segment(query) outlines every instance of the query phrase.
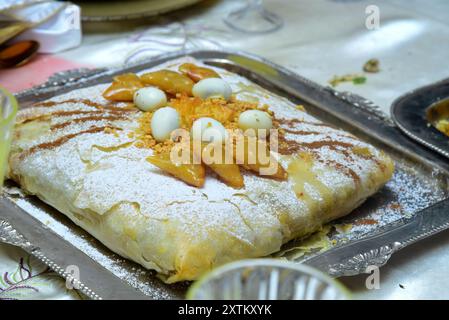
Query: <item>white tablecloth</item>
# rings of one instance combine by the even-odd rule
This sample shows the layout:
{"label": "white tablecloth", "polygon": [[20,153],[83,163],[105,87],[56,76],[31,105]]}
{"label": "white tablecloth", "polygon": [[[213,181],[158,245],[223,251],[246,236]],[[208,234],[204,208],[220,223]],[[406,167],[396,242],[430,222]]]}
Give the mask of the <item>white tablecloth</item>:
{"label": "white tablecloth", "polygon": [[[264,35],[246,35],[232,31],[221,21],[225,14],[240,5],[242,1],[206,1],[194,7],[154,20],[149,19],[145,24],[134,22],[123,24],[85,26],[85,34],[82,46],[58,55],[62,58],[97,67],[111,67],[134,62],[157,54],[181,49],[198,48],[243,50],[263,56],[325,86],[333,76],[351,73],[361,73],[363,64],[370,58],[380,59],[380,73],[366,75],[367,81],[362,85],[347,83],[340,85],[338,89],[355,92],[375,102],[387,113],[393,100],[411,89],[449,77],[447,62],[449,54],[449,2],[445,0],[345,0],[265,0],[266,7],[280,15],[286,24],[280,31]],[[381,290],[367,290],[364,286],[365,276],[343,279],[344,283],[355,292],[355,298],[381,298],[386,299],[409,298],[449,298],[449,278],[445,277],[449,263],[449,234],[445,233],[405,249],[393,257],[386,267],[381,269]],[[27,298],[73,298],[78,296],[63,289],[64,283],[45,273],[36,275],[41,291],[30,289],[11,290],[12,285],[0,281],[0,297]],[[0,245],[0,272],[4,279],[24,266],[19,263],[26,255],[6,245]],[[365,26],[365,8],[373,3],[380,8],[380,30],[368,30]],[[24,279],[14,278],[28,284],[29,279]]]}

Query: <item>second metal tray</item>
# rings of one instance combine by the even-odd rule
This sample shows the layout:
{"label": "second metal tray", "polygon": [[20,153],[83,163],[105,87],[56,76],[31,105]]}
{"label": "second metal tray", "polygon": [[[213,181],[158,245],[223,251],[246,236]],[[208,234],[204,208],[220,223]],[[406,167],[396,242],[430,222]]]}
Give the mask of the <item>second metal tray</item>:
{"label": "second metal tray", "polygon": [[414,90],[400,97],[393,102],[391,109],[391,116],[397,125],[407,136],[421,144],[449,158],[449,138],[430,124],[426,116],[427,109],[434,104],[449,97],[449,78],[436,83]]}

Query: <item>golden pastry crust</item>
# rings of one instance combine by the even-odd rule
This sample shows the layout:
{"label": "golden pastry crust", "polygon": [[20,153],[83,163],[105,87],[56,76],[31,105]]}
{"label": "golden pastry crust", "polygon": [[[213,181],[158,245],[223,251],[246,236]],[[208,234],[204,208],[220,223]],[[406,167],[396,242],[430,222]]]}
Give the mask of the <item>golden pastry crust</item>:
{"label": "golden pastry crust", "polygon": [[[250,100],[269,106],[284,133],[280,146],[279,161],[290,176],[287,181],[278,181],[243,172],[245,188],[234,190],[209,173],[203,188],[188,186],[144,160],[155,151],[137,146],[141,112],[123,103],[109,103],[102,96],[106,84],[73,91],[19,113],[16,133],[9,162],[9,177],[18,182],[24,190],[37,196],[63,213],[115,252],[157,272],[168,282],[197,279],[200,275],[214,267],[233,260],[265,256],[275,252],[287,241],[313,232],[329,221],[349,213],[380,188],[391,178],[394,168],[393,162],[387,155],[350,134],[321,123],[287,100],[266,91],[243,78],[220,69],[214,70],[229,83],[240,100]],[[186,62],[198,63],[189,57],[163,66],[174,69]]]}

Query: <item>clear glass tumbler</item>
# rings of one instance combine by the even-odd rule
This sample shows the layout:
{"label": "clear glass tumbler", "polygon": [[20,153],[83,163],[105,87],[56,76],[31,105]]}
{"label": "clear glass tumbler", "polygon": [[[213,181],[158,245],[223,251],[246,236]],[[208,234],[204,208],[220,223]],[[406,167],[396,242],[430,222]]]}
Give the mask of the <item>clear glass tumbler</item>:
{"label": "clear glass tumbler", "polygon": [[350,292],[342,284],[317,270],[301,264],[273,259],[251,259],[230,263],[217,268],[205,275],[190,287],[187,294],[187,299],[200,300],[346,300],[351,298]]}
{"label": "clear glass tumbler", "polygon": [[3,185],[4,179],[6,172],[8,157],[16,115],[18,107],[17,101],[14,96],[4,89],[0,87],[0,190]]}

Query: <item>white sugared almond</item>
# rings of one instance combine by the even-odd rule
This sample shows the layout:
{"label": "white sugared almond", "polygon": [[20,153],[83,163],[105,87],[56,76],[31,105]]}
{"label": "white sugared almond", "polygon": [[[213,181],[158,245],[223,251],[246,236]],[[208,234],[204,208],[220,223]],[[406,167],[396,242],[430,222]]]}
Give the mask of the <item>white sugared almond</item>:
{"label": "white sugared almond", "polygon": [[180,116],[177,110],[171,107],[164,107],[157,110],[153,115],[151,121],[151,132],[156,141],[161,142],[169,139],[172,132],[180,127]]}
{"label": "white sugared almond", "polygon": [[208,78],[200,81],[193,86],[192,92],[195,97],[199,97],[203,99],[211,98],[215,98],[222,97],[227,101],[231,98],[232,90],[228,83],[223,80],[219,78]]}
{"label": "white sugared almond", "polygon": [[228,134],[224,126],[218,121],[212,118],[204,117],[198,119],[193,123],[192,128],[192,136],[194,140],[200,140],[204,142],[223,142],[228,138]]}
{"label": "white sugared almond", "polygon": [[135,92],[134,97],[134,102],[137,107],[144,112],[149,111],[155,111],[155,110],[165,106],[167,103],[167,98],[165,93],[161,90],[157,88],[153,87],[147,87],[139,89]]}
{"label": "white sugared almond", "polygon": [[272,117],[266,112],[258,110],[248,110],[240,113],[238,124],[240,129],[245,130],[252,129],[256,131],[257,135],[259,135],[258,130],[262,129],[266,130],[265,133],[273,127]]}

